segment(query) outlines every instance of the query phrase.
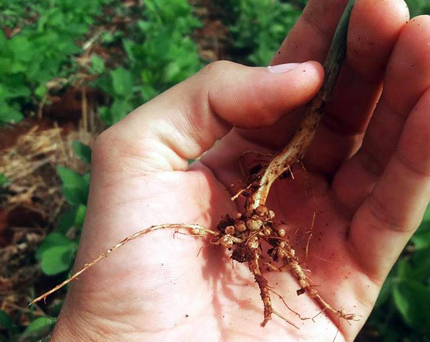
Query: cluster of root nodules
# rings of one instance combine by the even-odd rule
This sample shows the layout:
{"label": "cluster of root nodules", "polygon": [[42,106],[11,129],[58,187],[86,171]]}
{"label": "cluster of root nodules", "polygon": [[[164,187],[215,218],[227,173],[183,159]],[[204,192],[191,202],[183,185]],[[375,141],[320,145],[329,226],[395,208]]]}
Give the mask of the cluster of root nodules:
{"label": "cluster of root nodules", "polygon": [[[273,308],[270,294],[273,293],[280,297],[286,306],[290,309],[284,299],[271,288],[261,270],[270,271],[289,271],[298,280],[297,296],[307,293],[321,306],[321,312],[328,311],[333,313],[339,317],[348,320],[354,320],[355,316],[333,308],[320,296],[317,290],[313,287],[300,264],[297,256],[288,239],[283,225],[275,225],[275,213],[264,205],[260,205],[250,215],[239,214],[234,218],[228,215],[218,224],[217,228],[219,235],[213,243],[222,245],[232,251],[231,258],[240,263],[246,262],[259,288],[264,307],[264,319],[260,325],[265,326],[274,314],[295,327],[298,327]],[[269,246],[268,252],[263,252],[263,245],[265,241]],[[295,312],[301,320],[314,318],[303,318]]]}

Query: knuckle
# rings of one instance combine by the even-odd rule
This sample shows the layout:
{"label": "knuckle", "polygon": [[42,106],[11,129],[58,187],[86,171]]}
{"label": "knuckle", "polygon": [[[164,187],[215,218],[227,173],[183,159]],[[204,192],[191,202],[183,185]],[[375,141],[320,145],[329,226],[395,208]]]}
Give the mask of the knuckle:
{"label": "knuckle", "polygon": [[223,60],[219,60],[221,61],[216,61],[209,64],[203,68],[202,72],[207,75],[211,77],[217,76],[221,74],[235,65],[235,63],[229,61]]}

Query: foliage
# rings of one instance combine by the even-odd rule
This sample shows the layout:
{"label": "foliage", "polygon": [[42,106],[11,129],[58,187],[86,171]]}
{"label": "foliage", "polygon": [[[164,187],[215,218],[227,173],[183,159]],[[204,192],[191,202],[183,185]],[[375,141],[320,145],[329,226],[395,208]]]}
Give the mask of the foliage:
{"label": "foliage", "polygon": [[[52,330],[55,324],[56,320],[54,317],[47,316],[43,316],[35,318],[32,321],[24,330],[20,327],[14,323],[13,319],[4,311],[0,309],[0,341],[30,342],[35,341],[41,341],[40,339],[49,334]],[[6,333],[5,335],[1,334],[2,330]]]}
{"label": "foliage", "polygon": [[267,65],[275,52],[296,21],[300,14],[305,1],[293,2],[283,2],[279,0],[231,0],[227,2],[234,13],[229,24],[235,49],[244,55],[244,62],[250,63],[254,65]]}
{"label": "foliage", "polygon": [[[71,208],[60,216],[59,222],[54,232],[47,235],[35,254],[35,258],[40,264],[41,269],[44,274],[48,276],[56,276],[65,279],[69,275],[78,246],[80,236],[86,212],[86,206],[88,198],[89,182],[89,173],[81,175],[65,167],[58,167],[57,170],[59,176],[62,181],[62,187],[63,195],[69,203]],[[45,316],[34,318],[29,325],[25,328],[15,325],[11,317],[5,312],[0,310],[0,341],[19,341],[25,342],[36,341],[45,336],[51,331],[55,323],[55,318],[58,314],[59,310],[58,304],[53,304],[48,306],[47,311],[52,316]],[[76,154],[85,162],[89,162],[91,158],[91,149],[87,146],[77,141],[72,144]],[[6,335],[1,335],[3,330]],[[3,340],[3,337],[8,339]]]}
{"label": "foliage", "polygon": [[[98,83],[99,87],[112,97],[112,105],[100,109],[103,120],[110,126],[120,120],[128,113],[143,103],[198,71],[202,66],[197,47],[191,38],[192,31],[202,24],[193,16],[191,7],[186,0],[147,0],[142,13],[144,19],[137,21],[130,36],[123,40],[123,44],[127,57],[123,67],[108,71],[105,76]],[[101,71],[105,68],[99,59],[94,59],[92,68]]]}
{"label": "foliage", "polygon": [[72,144],[72,146],[76,155],[83,161],[86,163],[91,164],[91,154],[92,156],[91,148],[88,146],[78,141],[74,141]]}
{"label": "foliage", "polygon": [[56,320],[55,318],[47,316],[42,316],[44,317],[39,317],[32,321],[28,327],[26,329],[23,334],[23,338],[27,339],[27,340],[32,338],[38,338],[42,336],[45,336],[51,332],[55,324]]}
{"label": "foliage", "polygon": [[8,0],[0,0],[0,21],[3,27],[11,28],[12,29],[23,25],[27,21],[37,16],[34,6],[39,1],[35,0],[16,0],[12,1]]}
{"label": "foliage", "polygon": [[42,271],[47,275],[55,275],[69,270],[74,254],[77,249],[77,242],[67,238],[65,234],[59,232],[48,234],[36,253],[36,259],[40,261]]}
{"label": "foliage", "polygon": [[[268,64],[272,58],[274,53],[297,20],[308,0],[292,0],[288,1],[276,0],[221,0],[223,6],[227,8],[231,13],[225,20],[229,26],[232,36],[234,48],[234,54],[239,58],[237,61],[259,66]],[[430,0],[406,0],[412,17],[422,14],[430,14]]]}
{"label": "foliage", "polygon": [[407,5],[408,5],[411,16],[412,17],[423,14],[430,14],[430,1],[428,0],[406,0]]}
{"label": "foliage", "polygon": [[[62,0],[38,1],[32,0],[31,9],[37,14],[38,19],[31,25],[20,28],[18,33],[8,40],[2,30],[0,33],[0,123],[20,121],[23,117],[24,108],[32,108],[47,92],[46,84],[54,78],[63,77],[68,77],[75,72],[77,67],[75,62],[71,57],[83,50],[75,43],[78,39],[82,38],[88,31],[90,25],[94,23],[95,17],[101,14],[102,6],[113,0]],[[8,6],[8,13],[12,16],[19,16],[27,7],[20,3],[10,6],[10,0],[1,0],[0,9]]]}
{"label": "foliage", "polygon": [[[89,185],[89,173],[81,175],[65,167],[58,167],[57,172],[62,181],[62,187],[63,195],[72,207],[60,217],[56,232],[50,233],[45,239],[39,248],[36,254],[36,259],[40,261],[42,271],[47,275],[55,275],[70,270],[75,253],[77,250],[80,232],[84,222],[88,197]],[[90,162],[91,149],[86,145],[76,141],[73,144],[76,153],[84,162]],[[75,238],[68,238],[71,235]],[[69,233],[73,230],[73,234]]]}
{"label": "foliage", "polygon": [[[15,331],[15,325],[12,318],[4,311],[2,310],[0,310],[0,330],[2,330],[6,331],[6,333],[9,339],[11,338]],[[0,338],[2,337],[0,334]]]}
{"label": "foliage", "polygon": [[8,184],[9,182],[8,178],[2,173],[0,173],[0,188]]}
{"label": "foliage", "polygon": [[75,172],[67,168],[63,167],[58,167],[57,170],[63,184],[62,188],[63,194],[67,201],[72,205],[78,205],[82,204],[85,205],[87,200],[88,195],[89,183],[89,174],[82,176]]}

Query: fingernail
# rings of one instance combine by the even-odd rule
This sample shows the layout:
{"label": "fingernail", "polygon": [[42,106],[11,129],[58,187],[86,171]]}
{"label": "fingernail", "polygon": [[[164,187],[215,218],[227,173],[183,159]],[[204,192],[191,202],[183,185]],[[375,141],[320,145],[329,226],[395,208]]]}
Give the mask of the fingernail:
{"label": "fingernail", "polygon": [[284,73],[293,69],[294,69],[302,63],[288,63],[286,64],[281,64],[273,66],[269,66],[268,68],[269,72],[277,74]]}

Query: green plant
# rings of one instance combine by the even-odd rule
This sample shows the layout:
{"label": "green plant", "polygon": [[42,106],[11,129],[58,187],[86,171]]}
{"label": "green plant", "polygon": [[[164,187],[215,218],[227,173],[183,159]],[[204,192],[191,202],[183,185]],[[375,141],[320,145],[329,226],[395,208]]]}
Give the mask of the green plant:
{"label": "green plant", "polygon": [[35,319],[29,324],[25,330],[19,340],[22,341],[33,341],[37,340],[40,341],[40,339],[48,335],[53,329],[56,322],[55,318],[48,316],[43,316]]}
{"label": "green plant", "polygon": [[[72,56],[81,52],[82,48],[75,43],[88,32],[89,28],[94,22],[94,18],[101,14],[102,6],[113,0],[98,0],[94,1],[78,0],[53,0],[49,1],[33,1],[32,9],[37,15],[38,19],[31,25],[22,27],[19,32],[9,39],[0,30],[0,123],[21,121],[24,111],[34,109],[36,105],[47,92],[47,83],[57,77],[68,77],[76,71],[77,65]],[[20,13],[24,7],[12,6],[8,11]],[[4,0],[0,5],[5,7]]]}
{"label": "green plant", "polygon": [[9,183],[9,181],[7,177],[2,173],[0,173],[0,188]]}
{"label": "green plant", "polygon": [[294,24],[301,13],[303,2],[282,2],[279,0],[241,0],[228,2],[234,14],[231,18],[229,25],[232,36],[235,53],[242,56],[243,61],[255,65],[267,65],[280,44]]}
{"label": "green plant", "polygon": [[0,0],[0,22],[2,23],[2,27],[11,28],[16,28],[26,24],[30,20],[35,17],[37,17],[37,13],[33,7],[38,3],[38,0],[16,0],[12,1],[4,0]]}
{"label": "green plant", "polygon": [[[42,271],[47,275],[56,275],[70,270],[78,244],[80,234],[84,221],[89,188],[89,173],[81,175],[65,167],[58,167],[57,172],[62,181],[62,187],[63,195],[72,207],[61,216],[56,231],[48,234],[36,253],[36,259],[40,261]],[[91,159],[91,151],[89,147],[75,140],[73,146],[76,154],[85,162],[90,163]]]}
{"label": "green plant", "polygon": [[47,316],[43,316],[39,317],[33,319],[29,325],[25,328],[21,327],[14,323],[13,319],[4,311],[0,309],[0,341],[4,342],[7,341],[26,342],[41,341],[40,339],[48,335],[52,330],[55,324],[56,320],[54,317]]}
{"label": "green plant", "polygon": [[411,16],[412,17],[423,14],[430,14],[430,2],[427,0],[406,0],[407,5],[408,5]]}
{"label": "green plant", "polygon": [[[137,21],[131,31],[131,37],[123,40],[123,44],[126,54],[126,60],[123,67],[108,71],[104,77],[97,83],[99,87],[112,97],[112,102],[110,106],[101,108],[100,111],[103,119],[107,124],[111,125],[123,118],[126,114],[143,103],[198,71],[203,65],[199,57],[197,45],[192,41],[191,36],[195,28],[201,25],[192,13],[192,9],[186,0],[147,0],[142,12],[143,19]],[[104,70],[101,62],[96,59],[93,63],[93,69]]]}
{"label": "green plant", "polygon": [[[41,270],[46,276],[57,276],[57,279],[66,278],[71,271],[85,217],[89,186],[89,173],[81,175],[65,167],[58,167],[57,172],[62,182],[62,194],[71,207],[59,217],[59,221],[53,232],[48,234],[35,253],[35,259],[39,262]],[[54,325],[62,304],[62,300],[49,303],[49,304],[35,315],[33,306],[29,310],[30,324],[26,326],[20,326],[4,311],[0,310],[0,341],[11,341],[26,342],[39,341],[51,331]],[[90,147],[75,140],[72,145],[77,156],[86,163],[91,163],[91,151]],[[0,174],[0,183],[7,184],[7,179]],[[41,312],[46,314],[40,317]]]}
{"label": "green plant", "polygon": [[5,311],[1,310],[0,311],[0,340],[3,341],[3,340],[1,332],[2,329],[5,333],[4,339],[5,338],[11,339],[15,332],[16,327],[12,319]]}

